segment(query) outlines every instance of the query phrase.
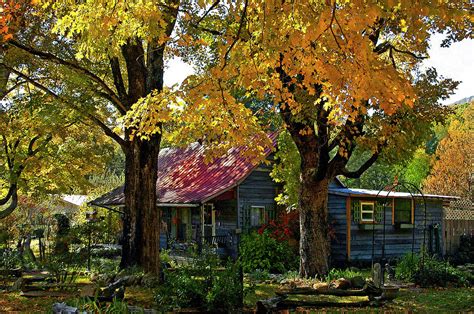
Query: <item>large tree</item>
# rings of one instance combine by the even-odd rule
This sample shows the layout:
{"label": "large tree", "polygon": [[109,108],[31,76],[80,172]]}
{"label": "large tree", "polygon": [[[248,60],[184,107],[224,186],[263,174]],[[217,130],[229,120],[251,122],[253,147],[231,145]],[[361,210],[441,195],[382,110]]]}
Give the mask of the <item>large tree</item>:
{"label": "large tree", "polygon": [[[125,199],[122,259],[121,267],[137,264],[149,272],[155,273],[159,272],[159,230],[160,220],[156,197],[157,163],[162,135],[167,126],[186,127],[186,131],[173,132],[177,141],[182,142],[184,137],[199,138],[213,148],[215,154],[223,153],[232,145],[243,141],[255,131],[247,126],[257,125],[250,110],[242,110],[237,103],[226,108],[207,106],[206,102],[197,103],[190,107],[183,105],[175,92],[164,86],[165,60],[171,56],[180,55],[181,47],[188,46],[187,39],[191,33],[205,32],[211,34],[220,34],[210,28],[208,21],[217,13],[224,12],[227,8],[217,2],[168,0],[135,2],[119,0],[110,1],[34,1],[41,4],[36,6],[24,5],[22,22],[10,22],[4,48],[8,54],[1,63],[3,67],[35,85],[66,108],[73,109],[102,129],[104,133],[120,145],[125,155]],[[254,155],[264,150],[260,145],[255,145],[246,153]],[[179,11],[186,22],[178,28]],[[257,137],[268,143],[268,139],[262,136]]]}
{"label": "large tree", "polygon": [[[357,178],[374,163],[384,151],[389,156],[395,157],[406,149],[414,149],[424,129],[441,114],[442,109],[436,100],[448,96],[452,82],[445,89],[433,71],[420,75],[416,70],[421,60],[427,57],[428,41],[432,33],[446,30],[447,38],[444,45],[471,36],[470,6],[463,2],[401,1],[391,0],[374,2],[360,1],[271,1],[242,0],[229,4],[227,17],[234,24],[224,30],[225,36],[216,39],[217,53],[210,59],[208,74],[188,81],[189,98],[196,102],[207,92],[206,100],[218,103],[232,103],[236,100],[232,91],[245,90],[248,97],[265,100],[271,99],[298,150],[301,160],[299,190],[301,276],[312,276],[327,272],[330,249],[328,236],[327,207],[328,184],[336,175]],[[346,166],[357,146],[371,153],[358,169],[350,169]]]}
{"label": "large tree", "polygon": [[431,193],[460,196],[474,201],[474,107],[474,103],[470,103],[455,117],[451,121],[448,128],[447,135],[442,139],[437,148],[430,176],[423,182],[423,187],[426,192]]}
{"label": "large tree", "polygon": [[7,217],[17,208],[19,200],[19,194],[39,198],[62,193],[70,193],[74,191],[85,192],[90,185],[86,177],[94,173],[102,172],[112,146],[109,139],[95,129],[86,130],[87,124],[84,124],[80,117],[71,110],[59,110],[53,99],[22,78],[12,73],[4,73],[4,80],[0,81],[0,219]]}

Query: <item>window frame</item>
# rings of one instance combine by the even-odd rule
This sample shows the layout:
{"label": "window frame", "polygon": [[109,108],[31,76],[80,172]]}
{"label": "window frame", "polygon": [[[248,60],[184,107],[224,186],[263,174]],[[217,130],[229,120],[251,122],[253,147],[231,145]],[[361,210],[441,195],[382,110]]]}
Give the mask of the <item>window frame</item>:
{"label": "window frame", "polygon": [[[371,223],[375,223],[375,201],[360,201],[360,223],[364,224]],[[363,218],[364,213],[371,213],[372,217],[369,221],[369,219],[364,219],[364,216]],[[372,209],[371,211],[365,210],[363,208],[364,205],[369,205],[373,208]]]}
{"label": "window frame", "polygon": [[[397,198],[393,198],[392,209],[392,224],[395,225],[413,225],[414,223],[414,203],[413,199]],[[396,206],[397,200],[404,200],[409,201],[410,206],[408,210],[405,210],[410,213],[410,218],[406,221],[397,221],[397,204]]]}
{"label": "window frame", "polygon": [[[262,205],[254,205],[250,206],[250,217],[249,226],[250,228],[259,227],[265,224],[266,219],[265,218],[266,210],[266,206]],[[256,225],[252,224],[252,220],[254,208],[260,210],[259,217],[259,223]]]}

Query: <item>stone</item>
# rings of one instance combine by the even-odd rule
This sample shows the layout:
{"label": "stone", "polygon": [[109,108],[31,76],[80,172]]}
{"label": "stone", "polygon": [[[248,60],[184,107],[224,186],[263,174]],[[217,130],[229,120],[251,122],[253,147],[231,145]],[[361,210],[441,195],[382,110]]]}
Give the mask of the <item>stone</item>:
{"label": "stone", "polygon": [[318,282],[320,283],[316,283],[313,285],[313,289],[318,290],[316,291],[322,292],[327,291],[329,289],[329,285],[327,283],[323,282]]}
{"label": "stone", "polygon": [[78,308],[69,306],[67,304],[63,303],[55,303],[54,305],[53,303],[52,309],[53,313],[58,314],[74,314],[79,313]]}
{"label": "stone", "polygon": [[339,289],[343,289],[343,290],[351,288],[351,282],[348,280],[344,278],[340,278],[332,282],[331,283],[329,286],[330,288]]}
{"label": "stone", "polygon": [[385,264],[385,268],[388,278],[388,280],[393,281],[395,278],[395,268],[393,267],[388,263]]}
{"label": "stone", "polygon": [[350,279],[351,287],[357,289],[361,289],[365,286],[366,282],[366,280],[361,276],[356,276]]}
{"label": "stone", "polygon": [[382,268],[380,264],[379,263],[375,263],[372,270],[372,278],[374,283],[377,288],[381,288],[382,286],[382,279],[383,281],[382,274]]}

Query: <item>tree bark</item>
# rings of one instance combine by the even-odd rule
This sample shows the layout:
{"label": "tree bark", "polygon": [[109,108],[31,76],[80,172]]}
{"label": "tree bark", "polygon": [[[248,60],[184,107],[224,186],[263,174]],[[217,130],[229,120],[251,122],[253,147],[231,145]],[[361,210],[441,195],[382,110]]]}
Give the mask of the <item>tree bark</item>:
{"label": "tree bark", "polygon": [[159,249],[160,233],[160,216],[156,203],[156,192],[158,164],[158,156],[161,139],[161,135],[157,134],[146,140],[142,140],[136,137],[131,140],[125,153],[126,157],[125,178],[125,202],[122,258],[121,265],[122,268],[134,265],[140,265],[147,273],[158,274],[160,267]]}
{"label": "tree bark", "polygon": [[327,274],[329,267],[328,259],[330,254],[330,245],[328,233],[329,230],[327,217],[328,211],[328,179],[317,181],[308,177],[312,172],[305,169],[302,174],[302,181],[300,195],[300,268],[299,272],[301,277],[313,277],[317,275]]}

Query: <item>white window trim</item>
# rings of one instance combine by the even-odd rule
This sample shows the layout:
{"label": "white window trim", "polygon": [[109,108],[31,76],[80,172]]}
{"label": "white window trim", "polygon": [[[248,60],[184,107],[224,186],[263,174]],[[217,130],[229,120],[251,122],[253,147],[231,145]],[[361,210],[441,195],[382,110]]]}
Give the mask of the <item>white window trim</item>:
{"label": "white window trim", "polygon": [[[368,222],[373,223],[375,219],[375,202],[361,202],[360,205],[361,222]],[[371,219],[364,219],[364,213],[367,214],[367,213],[371,213],[372,217]],[[364,205],[368,205],[372,206],[372,209],[370,210],[364,210],[363,207]]]}

